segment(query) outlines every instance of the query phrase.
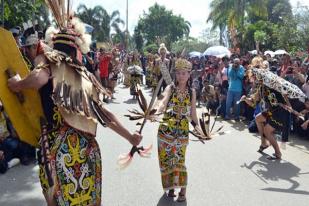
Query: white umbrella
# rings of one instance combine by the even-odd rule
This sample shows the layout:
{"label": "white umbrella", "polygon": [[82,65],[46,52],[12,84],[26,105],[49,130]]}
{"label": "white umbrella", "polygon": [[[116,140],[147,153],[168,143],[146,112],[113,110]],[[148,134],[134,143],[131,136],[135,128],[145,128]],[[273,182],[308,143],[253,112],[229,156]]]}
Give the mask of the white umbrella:
{"label": "white umbrella", "polygon": [[193,51],[189,53],[189,57],[191,58],[195,57],[199,57],[199,59],[202,55],[202,53],[201,52]]}
{"label": "white umbrella", "polygon": [[248,52],[251,54],[256,55],[258,53],[257,50],[253,50]]}
{"label": "white umbrella", "polygon": [[280,49],[282,50],[277,50],[273,53],[276,55],[279,55],[288,54],[288,52],[285,52],[287,51]]}
{"label": "white umbrella", "polygon": [[206,56],[215,56],[221,58],[225,56],[231,57],[229,56],[231,56],[231,52],[226,47],[222,46],[213,46],[206,49],[206,50],[203,54],[204,56],[208,55]]}
{"label": "white umbrella", "polygon": [[269,54],[272,58],[273,57],[275,56],[275,53],[272,51],[270,50],[268,50],[264,52],[264,56],[265,55]]}

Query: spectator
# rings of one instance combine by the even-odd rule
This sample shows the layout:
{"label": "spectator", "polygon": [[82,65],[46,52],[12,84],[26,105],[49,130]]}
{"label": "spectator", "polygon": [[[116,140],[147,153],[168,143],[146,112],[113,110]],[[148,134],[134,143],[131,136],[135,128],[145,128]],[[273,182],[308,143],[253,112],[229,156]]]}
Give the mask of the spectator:
{"label": "spectator", "polygon": [[[100,52],[99,63],[100,76],[101,82],[103,87],[107,88],[108,86],[108,67],[110,62],[112,58],[112,55],[105,50],[104,48],[100,48]],[[104,95],[103,100],[103,101],[107,103],[108,101],[106,97]]]}
{"label": "spectator", "polygon": [[240,63],[240,59],[236,57],[233,61],[233,63],[228,70],[228,74],[229,86],[227,94],[225,119],[228,120],[231,118],[230,111],[232,107],[236,107],[236,111],[234,111],[235,119],[237,121],[239,121],[240,109],[239,104],[236,104],[237,101],[240,100],[242,94],[243,88],[244,69]]}
{"label": "spectator", "polygon": [[302,85],[302,89],[304,93],[305,93],[308,98],[309,98],[309,76],[307,76],[306,82]]}
{"label": "spectator", "polygon": [[5,173],[9,168],[9,162],[18,156],[18,139],[14,138],[11,136],[8,128],[7,117],[5,113],[4,114],[4,109],[1,102],[0,103],[0,173]]}
{"label": "spectator", "polygon": [[305,108],[299,113],[304,116],[304,120],[302,120],[298,118],[295,120],[296,124],[294,124],[296,128],[295,127],[296,132],[299,136],[304,137],[309,139],[309,98],[307,98],[305,102]]}
{"label": "spectator", "polygon": [[34,69],[35,62],[35,58],[38,56],[39,40],[36,34],[32,34],[27,37],[24,45],[22,45],[24,53],[23,51],[23,55],[24,59],[25,60],[27,64],[29,69],[32,70]]}
{"label": "spectator", "polygon": [[94,57],[95,53],[91,51],[91,52],[86,53],[88,54],[83,55],[83,63],[89,72],[90,72],[95,75],[95,66]]}

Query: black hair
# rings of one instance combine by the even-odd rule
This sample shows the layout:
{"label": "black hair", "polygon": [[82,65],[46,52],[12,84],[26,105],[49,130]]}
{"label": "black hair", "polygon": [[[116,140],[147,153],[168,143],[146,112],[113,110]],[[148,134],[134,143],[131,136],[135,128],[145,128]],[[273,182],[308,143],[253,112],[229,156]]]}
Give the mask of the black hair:
{"label": "black hair", "polygon": [[54,49],[58,50],[59,51],[63,52],[72,57],[76,57],[77,51],[76,53],[76,48],[73,47],[65,44],[59,43],[55,43],[54,45]]}

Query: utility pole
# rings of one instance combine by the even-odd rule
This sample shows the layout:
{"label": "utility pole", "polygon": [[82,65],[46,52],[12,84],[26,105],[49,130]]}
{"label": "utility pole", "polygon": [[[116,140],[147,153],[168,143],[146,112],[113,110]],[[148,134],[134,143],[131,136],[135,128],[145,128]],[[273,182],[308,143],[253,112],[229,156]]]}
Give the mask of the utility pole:
{"label": "utility pole", "polygon": [[2,26],[4,29],[4,0],[1,0],[2,16]]}
{"label": "utility pole", "polygon": [[125,48],[127,51],[128,47],[128,37],[129,33],[128,28],[128,0],[126,0],[126,24],[125,39]]}

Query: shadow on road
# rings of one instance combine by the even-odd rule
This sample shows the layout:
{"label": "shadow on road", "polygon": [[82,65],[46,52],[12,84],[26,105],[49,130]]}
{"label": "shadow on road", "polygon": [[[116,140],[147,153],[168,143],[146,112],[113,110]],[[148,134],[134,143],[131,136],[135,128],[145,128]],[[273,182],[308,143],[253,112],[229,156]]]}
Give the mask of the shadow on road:
{"label": "shadow on road", "polygon": [[0,205],[11,206],[23,205],[24,206],[37,206],[44,205],[44,198],[41,192],[40,185],[38,178],[38,166],[33,164],[27,166],[18,166],[9,170],[5,175],[0,175],[1,188],[0,189]]}
{"label": "shadow on road", "polygon": [[173,200],[175,199],[166,196],[166,194],[163,194],[160,199],[157,205],[158,206],[187,206],[187,201],[183,202],[178,202]]}
{"label": "shadow on road", "polygon": [[[268,181],[277,181],[284,180],[290,182],[291,184],[290,188],[285,189],[283,188],[272,188],[274,187],[263,188],[262,190],[268,191],[288,193],[296,194],[309,195],[309,191],[299,190],[296,189],[301,185],[296,181],[292,178],[297,177],[300,175],[308,175],[309,173],[300,173],[300,168],[289,162],[283,160],[279,161],[274,161],[268,160],[266,154],[259,158],[259,161],[255,161],[251,162],[248,166],[245,162],[241,167],[249,169],[251,171],[264,182],[268,185]],[[258,167],[255,171],[254,167],[256,166]]]}
{"label": "shadow on road", "polygon": [[309,154],[309,141],[307,140],[301,139],[300,137],[296,137],[292,135],[292,138],[289,138],[289,145],[294,147],[298,149],[307,154]]}
{"label": "shadow on road", "polygon": [[137,99],[129,99],[125,101],[122,102],[128,104],[133,104],[137,103]]}
{"label": "shadow on road", "polygon": [[231,124],[231,127],[239,131],[242,131],[248,128],[247,125],[242,122],[238,122],[233,120],[231,121],[226,121]]}

